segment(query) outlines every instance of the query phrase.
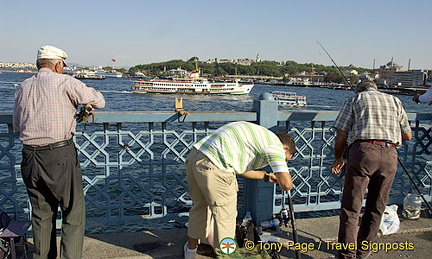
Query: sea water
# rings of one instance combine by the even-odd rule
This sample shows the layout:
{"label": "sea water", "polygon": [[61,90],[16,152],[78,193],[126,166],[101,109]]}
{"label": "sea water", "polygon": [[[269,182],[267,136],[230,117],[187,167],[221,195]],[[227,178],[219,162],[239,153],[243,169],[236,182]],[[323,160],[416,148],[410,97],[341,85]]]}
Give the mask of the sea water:
{"label": "sea water", "polygon": [[[248,95],[201,95],[149,94],[136,94],[131,92],[130,88],[133,81],[126,78],[107,78],[104,80],[83,80],[84,83],[102,92],[106,100],[106,107],[100,111],[172,111],[174,108],[174,101],[175,97],[179,97],[183,98],[183,106],[185,110],[198,111],[248,111],[252,109],[253,100],[257,99],[263,92],[282,91],[288,91],[307,96],[307,106],[303,107],[280,108],[282,109],[299,110],[316,110],[339,111],[347,98],[354,95],[353,91],[349,90],[338,90],[315,87],[304,87],[280,86],[261,84],[256,84]],[[3,72],[0,76],[0,95],[2,99],[0,107],[0,112],[13,111],[15,89],[12,84],[19,83],[35,74],[21,73]],[[412,96],[396,95],[402,102],[407,112],[425,112],[425,109],[432,112],[432,108],[425,105],[413,103]]]}

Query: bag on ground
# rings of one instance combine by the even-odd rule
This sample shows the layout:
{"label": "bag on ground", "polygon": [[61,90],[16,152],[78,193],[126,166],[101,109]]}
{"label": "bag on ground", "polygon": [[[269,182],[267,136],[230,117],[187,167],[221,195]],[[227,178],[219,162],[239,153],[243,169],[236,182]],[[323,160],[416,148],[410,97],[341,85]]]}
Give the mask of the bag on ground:
{"label": "bag on ground", "polygon": [[396,205],[389,205],[391,206],[386,206],[385,210],[383,214],[379,228],[383,235],[387,235],[395,233],[399,231],[400,227],[400,221],[397,212],[398,206]]}

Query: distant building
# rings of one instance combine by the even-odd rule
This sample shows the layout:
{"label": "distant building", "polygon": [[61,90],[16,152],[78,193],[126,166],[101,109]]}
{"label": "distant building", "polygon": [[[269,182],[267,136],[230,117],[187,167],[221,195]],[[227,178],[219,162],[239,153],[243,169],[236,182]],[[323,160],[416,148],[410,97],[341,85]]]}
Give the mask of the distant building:
{"label": "distant building", "polygon": [[179,68],[175,68],[177,69],[172,69],[168,71],[169,74],[175,77],[182,77],[187,74],[187,71],[183,69]]}
{"label": "distant building", "polygon": [[324,82],[324,76],[323,74],[315,73],[314,71],[311,73],[304,71],[301,72],[294,75],[285,74],[284,76],[292,79],[295,81],[306,81],[314,83],[320,83]]}
{"label": "distant building", "polygon": [[14,71],[26,72],[27,71],[33,71],[37,70],[37,67],[35,63],[16,62],[0,62],[0,69]]}
{"label": "distant building", "polygon": [[427,70],[411,70],[407,71],[403,71],[395,72],[394,77],[394,82],[397,87],[409,88],[412,87],[416,88],[417,87],[423,87],[426,83],[428,72]]}
{"label": "distant building", "polygon": [[261,62],[261,59],[258,53],[256,57],[256,62]]}
{"label": "distant building", "polygon": [[251,65],[256,62],[260,62],[261,61],[259,57],[259,55],[257,55],[257,59],[255,61],[247,58],[241,59],[219,59],[215,58],[213,59],[209,59],[205,62],[210,64],[213,63],[219,63],[217,64],[226,63],[230,63],[242,65],[247,65],[247,66]]}
{"label": "distant building", "polygon": [[384,86],[391,87],[414,88],[419,87],[423,87],[428,79],[428,75],[429,71],[424,69],[420,70],[405,70],[403,66],[400,66],[392,60],[385,65],[380,67],[380,71],[379,84]]}
{"label": "distant building", "polygon": [[378,83],[381,85],[391,86],[395,86],[396,85],[395,78],[395,73],[400,71],[404,71],[404,70],[403,66],[399,66],[398,64],[394,62],[392,57],[390,62],[385,65],[381,66],[380,67],[380,78]]}
{"label": "distant building", "polygon": [[354,69],[349,70],[343,71],[342,72],[343,76],[347,77],[351,75],[358,75],[358,71]]}

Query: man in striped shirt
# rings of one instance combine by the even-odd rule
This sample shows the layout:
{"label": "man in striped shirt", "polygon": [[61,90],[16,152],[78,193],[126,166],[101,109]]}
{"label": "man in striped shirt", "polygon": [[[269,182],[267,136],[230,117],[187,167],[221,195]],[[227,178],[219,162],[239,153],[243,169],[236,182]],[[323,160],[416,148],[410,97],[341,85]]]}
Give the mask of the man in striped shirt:
{"label": "man in striped shirt", "polygon": [[[348,249],[338,251],[338,258],[365,258],[371,253],[363,245],[375,240],[379,229],[381,218],[386,206],[393,180],[397,170],[397,162],[398,154],[396,148],[401,146],[402,141],[411,140],[412,134],[405,110],[400,100],[394,96],[379,92],[375,83],[368,81],[362,81],[355,88],[356,95],[346,101],[335,122],[334,127],[338,129],[335,146],[335,159],[331,169],[333,173],[338,174],[341,170],[345,163],[343,157],[346,146],[349,146],[349,151],[345,174],[345,181],[341,203],[340,222],[338,242],[345,244]],[[368,189],[365,211],[362,218],[360,228],[358,226],[359,217],[366,189]]]}
{"label": "man in striped shirt", "polygon": [[[206,239],[210,233],[214,233],[212,247],[218,247],[221,240],[226,237],[234,238],[237,212],[237,184],[236,175],[251,179],[262,179],[277,184],[284,190],[290,190],[292,186],[292,181],[286,162],[295,154],[295,144],[291,136],[285,133],[276,134],[261,126],[248,122],[240,121],[227,124],[216,130],[195,144],[186,160],[186,170],[190,196],[193,202],[193,206],[189,213],[188,240],[184,248],[186,258],[194,258],[198,244],[198,239]],[[257,170],[268,165],[272,168],[273,173]],[[214,230],[210,223],[210,219],[214,220]]]}
{"label": "man in striped shirt", "polygon": [[102,108],[106,105],[104,98],[100,92],[88,87],[82,82],[67,75],[62,74],[67,54],[62,50],[52,46],[43,46],[38,51],[37,60],[38,74],[24,81],[16,91],[13,121],[14,130],[19,133],[19,139],[23,144],[21,170],[23,179],[26,186],[32,208],[32,221],[34,248],[33,259],[57,258],[56,235],[56,220],[59,205],[62,213],[62,223],[60,253],[60,258],[81,258],[83,246],[85,221],[85,208],[82,184],[82,175],[76,149],[72,138],[75,133],[77,105],[86,104],[96,108]]}

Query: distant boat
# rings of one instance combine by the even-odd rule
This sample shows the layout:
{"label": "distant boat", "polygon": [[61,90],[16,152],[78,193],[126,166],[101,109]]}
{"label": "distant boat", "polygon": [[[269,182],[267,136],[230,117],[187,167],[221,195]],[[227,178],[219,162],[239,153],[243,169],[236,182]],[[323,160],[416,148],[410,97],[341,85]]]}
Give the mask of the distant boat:
{"label": "distant boat", "polygon": [[111,77],[117,78],[121,78],[123,75],[122,73],[114,71],[97,70],[95,73],[96,76]]}
{"label": "distant boat", "polygon": [[132,83],[131,90],[136,93],[152,93],[175,94],[205,94],[209,95],[211,94],[224,95],[222,94],[237,95],[247,94],[250,92],[254,85],[253,83],[242,83],[238,80],[230,81],[210,81],[206,78],[199,77],[199,70],[195,70],[188,75],[180,78],[162,79],[141,79],[137,80]]}
{"label": "distant boat", "polygon": [[97,75],[96,75],[95,71],[83,70],[73,71],[72,77],[77,78],[75,79],[86,80],[101,80],[105,79],[105,76]]}
{"label": "distant boat", "polygon": [[307,105],[306,99],[306,95],[298,95],[294,92],[274,91],[271,93],[274,99],[274,100],[278,102],[278,105],[285,106],[303,106]]}
{"label": "distant boat", "polygon": [[290,80],[289,81],[285,83],[285,85],[290,86],[312,86],[313,84],[306,78],[302,79],[296,78],[290,78]]}

